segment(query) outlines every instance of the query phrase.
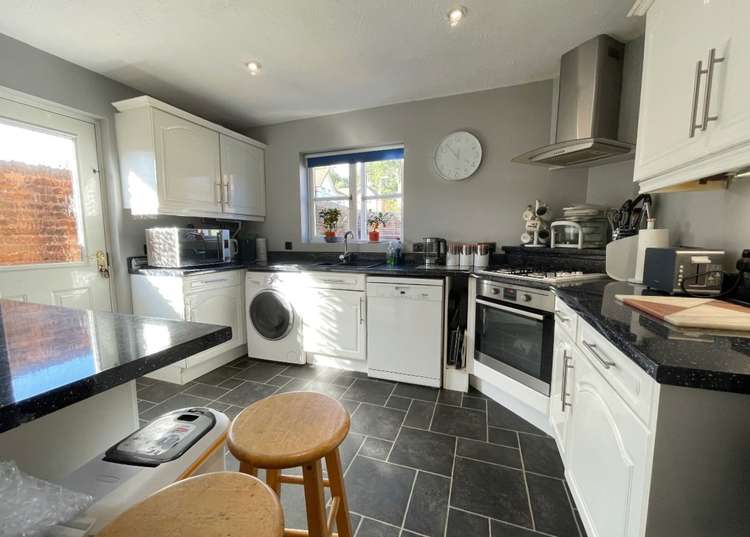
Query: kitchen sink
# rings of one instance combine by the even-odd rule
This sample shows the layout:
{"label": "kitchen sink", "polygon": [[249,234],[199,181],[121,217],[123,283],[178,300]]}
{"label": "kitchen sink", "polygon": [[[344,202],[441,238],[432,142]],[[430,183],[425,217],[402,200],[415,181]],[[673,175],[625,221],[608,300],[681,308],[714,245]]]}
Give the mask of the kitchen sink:
{"label": "kitchen sink", "polygon": [[320,262],[314,266],[334,270],[346,270],[369,269],[383,264],[382,262],[364,261],[355,261],[357,260],[348,263],[334,262]]}

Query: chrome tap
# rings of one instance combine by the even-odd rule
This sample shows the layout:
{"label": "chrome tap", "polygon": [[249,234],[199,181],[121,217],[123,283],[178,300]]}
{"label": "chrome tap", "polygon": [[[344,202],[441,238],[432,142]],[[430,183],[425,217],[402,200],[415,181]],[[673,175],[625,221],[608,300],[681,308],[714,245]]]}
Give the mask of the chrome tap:
{"label": "chrome tap", "polygon": [[343,264],[350,264],[351,260],[352,253],[348,251],[348,239],[350,236],[353,238],[353,231],[347,231],[344,236],[345,252],[339,255],[339,262]]}

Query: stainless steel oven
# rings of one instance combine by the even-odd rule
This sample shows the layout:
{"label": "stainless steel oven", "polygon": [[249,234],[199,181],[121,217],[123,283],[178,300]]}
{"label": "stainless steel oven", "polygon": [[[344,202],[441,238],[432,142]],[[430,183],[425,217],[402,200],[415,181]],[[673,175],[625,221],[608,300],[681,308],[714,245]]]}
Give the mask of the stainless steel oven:
{"label": "stainless steel oven", "polygon": [[554,296],[550,290],[508,284],[481,278],[477,282],[475,305],[475,360],[545,395],[549,395],[552,365],[554,330]]}

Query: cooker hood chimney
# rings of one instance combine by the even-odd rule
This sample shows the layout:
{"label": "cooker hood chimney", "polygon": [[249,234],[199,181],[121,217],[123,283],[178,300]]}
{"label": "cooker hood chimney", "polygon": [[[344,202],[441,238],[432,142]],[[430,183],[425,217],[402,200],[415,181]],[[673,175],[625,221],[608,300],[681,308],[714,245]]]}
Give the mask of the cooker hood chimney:
{"label": "cooker hood chimney", "polygon": [[549,168],[572,167],[590,167],[633,157],[634,144],[617,140],[624,52],[625,46],[608,35],[599,35],[562,55],[559,83],[559,93],[555,144],[541,147],[514,158],[513,162],[544,166]]}

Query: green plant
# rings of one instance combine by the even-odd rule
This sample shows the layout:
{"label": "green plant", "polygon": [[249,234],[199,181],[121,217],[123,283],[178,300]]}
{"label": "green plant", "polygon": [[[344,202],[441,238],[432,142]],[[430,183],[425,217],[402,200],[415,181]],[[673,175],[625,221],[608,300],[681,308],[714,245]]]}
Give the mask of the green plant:
{"label": "green plant", "polygon": [[324,230],[331,232],[335,231],[339,220],[341,216],[341,210],[338,208],[329,208],[325,209],[321,209],[318,214],[318,217],[322,224]]}
{"label": "green plant", "polygon": [[367,221],[370,231],[378,231],[381,226],[386,226],[391,219],[393,215],[388,212],[369,212]]}

